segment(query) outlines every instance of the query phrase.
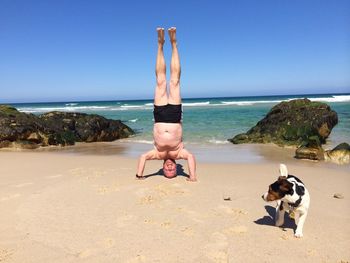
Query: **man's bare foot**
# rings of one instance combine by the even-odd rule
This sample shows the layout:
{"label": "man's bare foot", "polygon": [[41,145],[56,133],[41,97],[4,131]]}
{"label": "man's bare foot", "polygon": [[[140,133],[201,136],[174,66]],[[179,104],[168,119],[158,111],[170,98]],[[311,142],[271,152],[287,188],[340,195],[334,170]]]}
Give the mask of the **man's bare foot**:
{"label": "man's bare foot", "polygon": [[165,41],[164,32],[164,28],[157,28],[158,36],[158,43],[162,45],[163,45]]}
{"label": "man's bare foot", "polygon": [[197,180],[198,179],[194,178],[188,177],[190,178],[186,178],[187,181],[192,182],[197,182]]}
{"label": "man's bare foot", "polygon": [[172,27],[168,29],[168,33],[170,38],[170,42],[172,43],[176,43],[176,27]]}

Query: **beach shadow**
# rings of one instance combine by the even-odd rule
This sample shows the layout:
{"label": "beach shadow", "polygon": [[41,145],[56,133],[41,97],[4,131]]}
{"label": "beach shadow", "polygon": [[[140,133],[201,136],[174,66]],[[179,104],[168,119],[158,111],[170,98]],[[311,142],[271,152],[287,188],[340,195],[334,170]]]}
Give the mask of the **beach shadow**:
{"label": "beach shadow", "polygon": [[[175,178],[178,176],[183,176],[189,178],[189,176],[184,170],[182,165],[180,164],[176,164],[177,176],[173,178]],[[145,175],[143,176],[146,178],[148,178],[154,176],[164,176],[164,172],[163,169],[160,169],[156,172],[151,174]],[[171,179],[172,179],[172,178],[168,178]]]}
{"label": "beach shadow", "polygon": [[[276,210],[274,207],[266,205],[265,208],[265,209],[268,214],[268,216],[265,216],[253,222],[259,225],[262,225],[275,226]],[[284,224],[281,226],[284,228],[289,228],[295,230],[296,228],[296,226],[295,221],[290,218],[287,213],[285,213],[284,218]]]}

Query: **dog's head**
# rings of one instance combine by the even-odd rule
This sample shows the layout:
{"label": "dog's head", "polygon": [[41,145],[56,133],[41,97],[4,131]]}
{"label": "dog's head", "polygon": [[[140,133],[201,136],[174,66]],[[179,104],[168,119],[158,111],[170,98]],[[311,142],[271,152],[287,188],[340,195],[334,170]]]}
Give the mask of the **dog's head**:
{"label": "dog's head", "polygon": [[270,185],[268,191],[261,197],[266,201],[272,201],[279,200],[283,198],[287,195],[293,195],[293,183],[289,182],[285,176],[280,176],[277,181]]}
{"label": "dog's head", "polygon": [[293,195],[293,183],[287,180],[288,172],[286,165],[282,164],[280,164],[280,166],[279,171],[281,176],[278,177],[278,180],[269,186],[268,192],[262,195],[262,198],[266,201],[272,201],[279,200],[286,196],[287,195]]}

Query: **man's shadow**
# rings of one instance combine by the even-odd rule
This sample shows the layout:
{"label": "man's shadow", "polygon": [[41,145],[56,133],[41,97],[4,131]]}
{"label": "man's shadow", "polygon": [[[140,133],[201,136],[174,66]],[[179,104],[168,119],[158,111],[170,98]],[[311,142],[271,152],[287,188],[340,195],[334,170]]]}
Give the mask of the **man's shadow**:
{"label": "man's shadow", "polygon": [[[185,172],[182,165],[180,164],[176,164],[176,168],[177,174],[176,178],[178,176],[183,176],[189,178],[190,176],[186,173]],[[160,169],[156,172],[151,174],[145,175],[143,176],[146,178],[148,178],[154,176],[164,176],[164,172],[163,169]],[[175,178],[174,176],[173,178]]]}
{"label": "man's shadow", "polygon": [[[274,207],[266,205],[265,208],[268,215],[256,220],[254,223],[261,225],[275,226],[276,210]],[[289,217],[288,213],[285,213],[284,216],[284,223],[281,227],[293,229],[294,230],[296,229],[296,225],[294,220]]]}

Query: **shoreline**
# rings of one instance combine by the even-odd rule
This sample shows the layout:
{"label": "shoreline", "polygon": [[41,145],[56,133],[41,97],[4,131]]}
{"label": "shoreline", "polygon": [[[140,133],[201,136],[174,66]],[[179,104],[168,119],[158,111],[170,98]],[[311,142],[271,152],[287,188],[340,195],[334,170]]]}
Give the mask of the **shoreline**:
{"label": "shoreline", "polygon": [[[344,164],[342,165],[324,161],[317,161],[301,159],[295,159],[295,153],[296,147],[291,146],[285,147],[281,147],[274,144],[241,144],[237,145],[229,143],[225,144],[197,144],[189,143],[184,146],[195,155],[198,164],[204,163],[213,164],[261,164],[272,163],[276,164],[283,163],[309,167],[322,167],[340,170],[350,171],[350,164]],[[140,155],[153,148],[153,144],[141,142],[131,142],[126,139],[121,139],[111,142],[107,142],[77,143],[72,146],[54,146],[42,147],[32,150],[12,148],[4,148],[0,149],[0,153],[9,153],[13,152],[24,153],[38,153],[42,154],[46,153],[62,155],[91,156],[116,156],[135,160],[135,166]],[[178,162],[187,163],[183,159]]]}

